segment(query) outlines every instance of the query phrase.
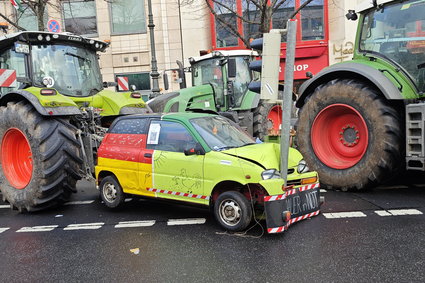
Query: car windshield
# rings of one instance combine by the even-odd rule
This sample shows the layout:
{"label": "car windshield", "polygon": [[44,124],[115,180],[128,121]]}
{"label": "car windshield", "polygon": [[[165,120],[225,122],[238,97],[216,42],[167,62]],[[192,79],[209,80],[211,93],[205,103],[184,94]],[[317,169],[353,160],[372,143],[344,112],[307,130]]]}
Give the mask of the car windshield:
{"label": "car windshield", "polygon": [[219,116],[213,116],[209,117],[204,117],[191,119],[190,121],[197,131],[202,137],[209,147],[215,151],[219,151],[231,148],[235,148],[252,144],[256,144],[254,138],[250,136],[237,125],[226,118]]}
{"label": "car windshield", "polygon": [[39,45],[37,46],[32,46],[32,54],[33,76],[34,83],[38,85],[45,85],[56,89],[59,93],[70,96],[87,96],[94,95],[102,89],[102,81],[96,53],[81,47],[57,45]]}
{"label": "car windshield", "polygon": [[391,60],[403,68],[409,75],[420,91],[425,91],[425,54],[425,0],[405,1],[397,4],[390,5],[378,10],[372,10],[364,16],[360,42],[360,51],[367,51],[380,54]]}

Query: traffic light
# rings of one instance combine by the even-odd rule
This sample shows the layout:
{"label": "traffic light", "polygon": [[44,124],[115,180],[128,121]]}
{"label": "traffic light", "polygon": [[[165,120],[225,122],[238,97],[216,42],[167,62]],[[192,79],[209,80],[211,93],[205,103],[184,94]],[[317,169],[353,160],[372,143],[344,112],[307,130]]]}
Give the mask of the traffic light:
{"label": "traffic light", "polygon": [[255,60],[250,63],[249,68],[253,71],[261,72],[261,81],[253,81],[249,84],[248,88],[252,91],[260,93],[261,98],[269,101],[270,102],[274,102],[278,100],[278,85],[279,79],[280,57],[280,52],[281,34],[272,32],[270,33],[265,33],[262,38],[256,39],[251,42],[251,48],[257,51],[261,54],[261,60]]}

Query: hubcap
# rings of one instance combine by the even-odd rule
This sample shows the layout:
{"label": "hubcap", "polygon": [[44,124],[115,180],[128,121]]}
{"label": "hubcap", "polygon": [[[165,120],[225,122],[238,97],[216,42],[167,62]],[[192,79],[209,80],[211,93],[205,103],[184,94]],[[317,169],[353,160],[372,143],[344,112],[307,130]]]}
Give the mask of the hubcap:
{"label": "hubcap", "polygon": [[221,202],[219,208],[219,215],[222,221],[228,225],[230,226],[234,226],[238,224],[241,218],[241,210],[238,204],[234,200],[230,199],[226,199]]}
{"label": "hubcap", "polygon": [[1,161],[4,174],[11,186],[17,189],[23,189],[28,185],[31,179],[33,168],[31,148],[29,142],[23,132],[16,128],[12,128],[7,131],[3,137],[1,147]]}
{"label": "hubcap", "polygon": [[334,104],[327,107],[320,112],[315,119],[312,125],[311,134],[311,140],[313,149],[318,158],[326,165],[335,169],[346,169],[352,167],[360,161],[366,152],[368,145],[368,129],[365,121],[360,113],[354,108],[345,104]]}
{"label": "hubcap", "polygon": [[115,187],[112,183],[107,183],[104,185],[103,194],[103,195],[106,201],[111,202],[115,201],[115,200],[117,197],[117,191]]}

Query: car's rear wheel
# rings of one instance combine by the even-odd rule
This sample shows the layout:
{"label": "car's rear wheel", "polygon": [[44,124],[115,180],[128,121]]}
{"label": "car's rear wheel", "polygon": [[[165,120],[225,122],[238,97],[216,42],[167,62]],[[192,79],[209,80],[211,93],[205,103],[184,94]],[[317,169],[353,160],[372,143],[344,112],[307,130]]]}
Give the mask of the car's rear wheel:
{"label": "car's rear wheel", "polygon": [[125,195],[123,191],[121,186],[118,181],[114,176],[108,176],[104,178],[103,178],[100,184],[100,195],[102,200],[107,207],[112,208],[117,208],[121,207],[124,202],[125,198]]}

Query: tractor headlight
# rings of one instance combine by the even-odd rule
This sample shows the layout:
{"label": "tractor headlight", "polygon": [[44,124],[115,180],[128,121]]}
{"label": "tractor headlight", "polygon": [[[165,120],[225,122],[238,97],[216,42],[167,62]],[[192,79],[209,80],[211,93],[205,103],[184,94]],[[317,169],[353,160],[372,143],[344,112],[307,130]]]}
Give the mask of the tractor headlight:
{"label": "tractor headlight", "polygon": [[261,174],[263,180],[273,179],[280,178],[281,178],[280,172],[275,169],[270,169],[263,171]]}
{"label": "tractor headlight", "polygon": [[297,171],[299,174],[309,172],[309,169],[305,160],[301,160],[298,164],[297,167]]}

